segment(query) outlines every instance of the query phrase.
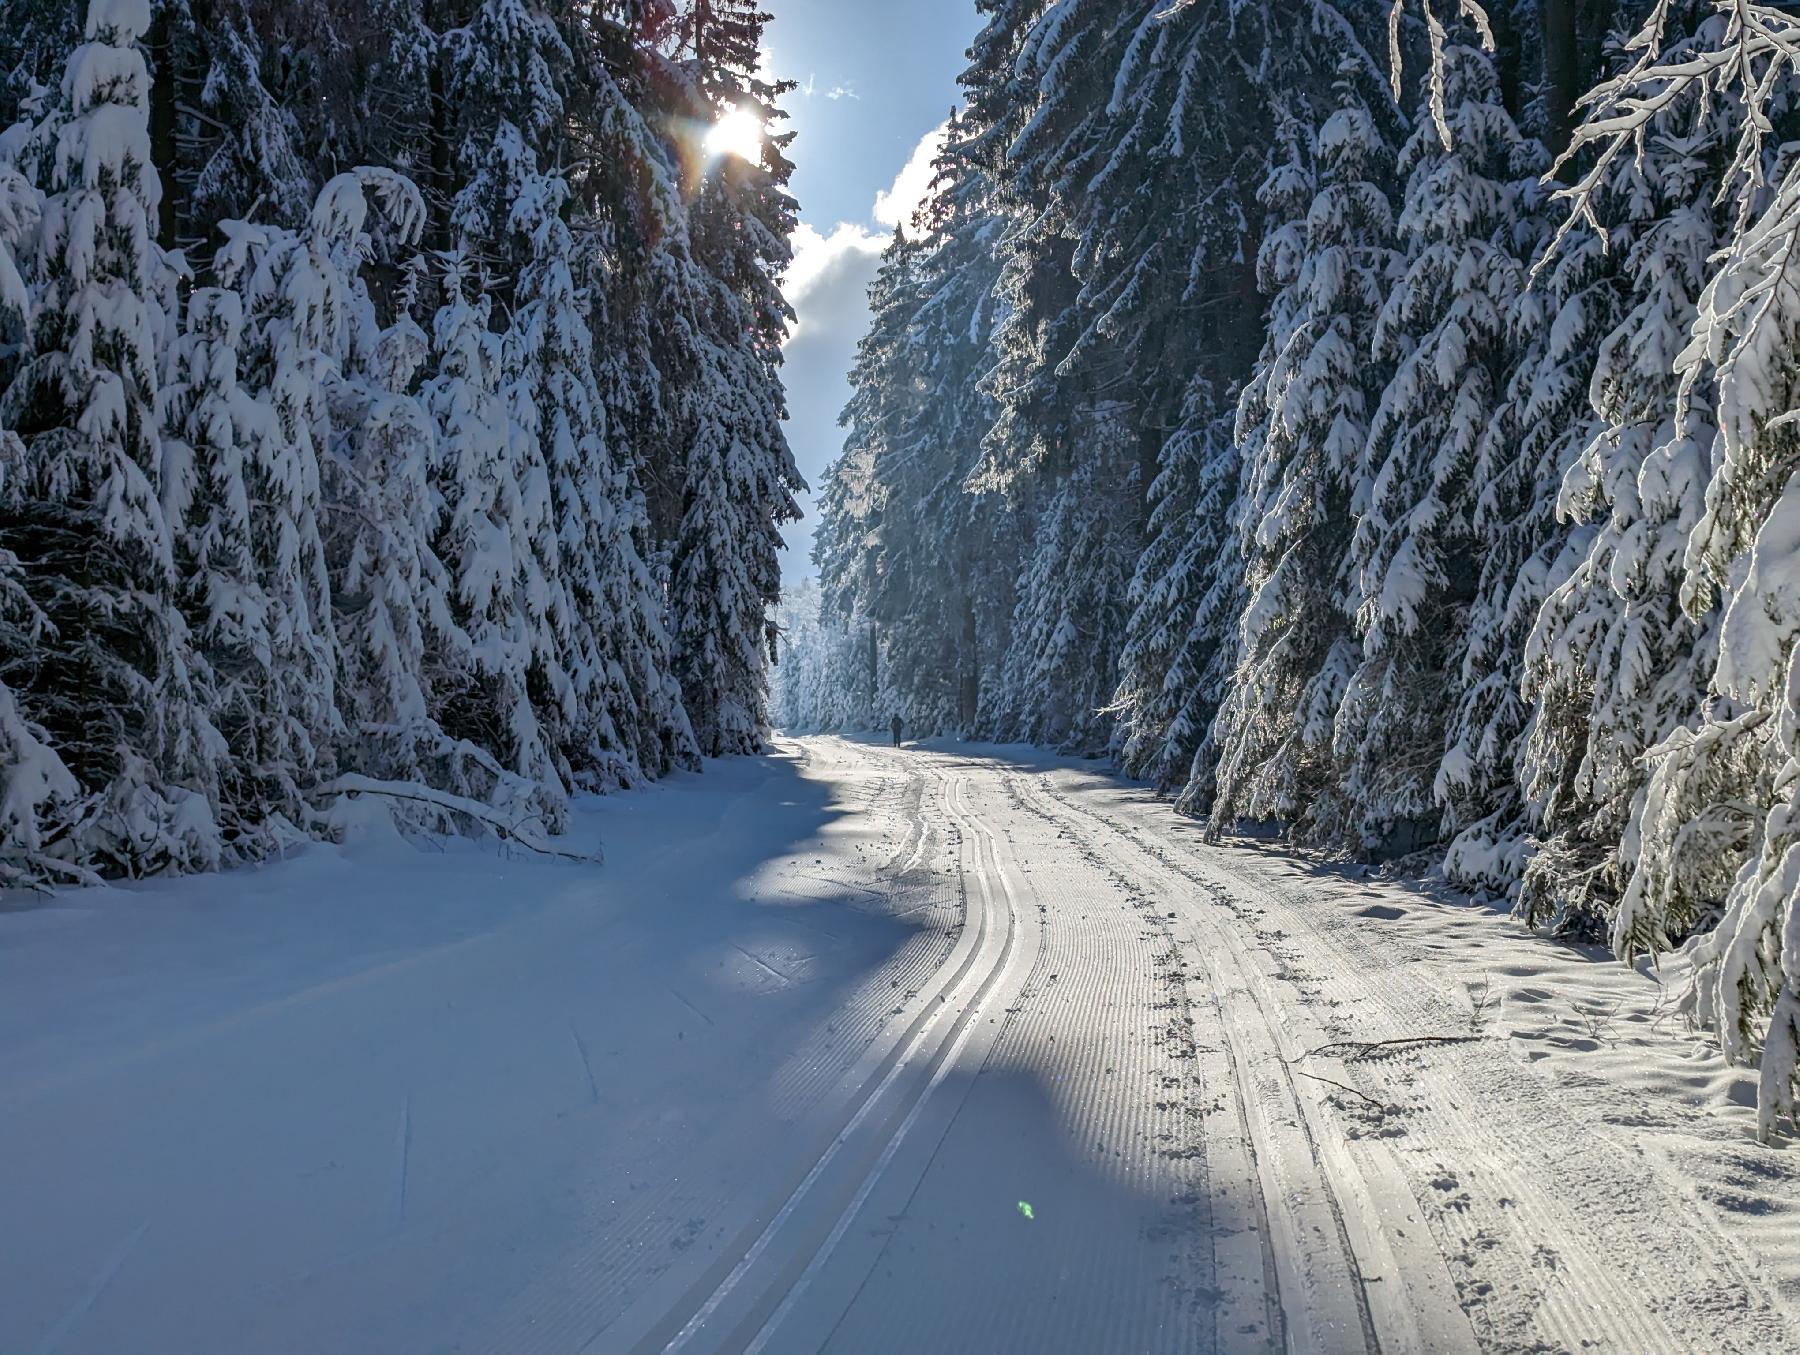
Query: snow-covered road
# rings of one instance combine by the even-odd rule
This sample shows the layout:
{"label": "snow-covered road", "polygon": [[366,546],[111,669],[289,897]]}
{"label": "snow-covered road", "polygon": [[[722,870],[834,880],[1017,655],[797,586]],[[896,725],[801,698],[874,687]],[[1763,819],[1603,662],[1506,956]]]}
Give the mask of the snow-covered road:
{"label": "snow-covered road", "polygon": [[1800,1161],[1751,1141],[1746,1082],[1685,1028],[1656,980],[1525,935],[1491,912],[1249,848],[1210,848],[1161,804],[1092,768],[1015,749],[887,749],[822,738],[583,808],[577,831],[605,836],[605,869],[369,843],[217,879],[75,895],[0,916],[0,1352],[545,1352],[921,1352],[1768,1350],[1800,1347]]}

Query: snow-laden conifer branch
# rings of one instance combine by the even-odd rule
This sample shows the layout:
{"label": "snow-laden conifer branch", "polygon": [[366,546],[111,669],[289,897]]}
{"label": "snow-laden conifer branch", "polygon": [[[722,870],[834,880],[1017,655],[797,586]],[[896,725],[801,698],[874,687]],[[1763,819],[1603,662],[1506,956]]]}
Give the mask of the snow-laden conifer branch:
{"label": "snow-laden conifer branch", "polygon": [[[1433,124],[1443,145],[1450,148],[1452,134],[1448,114],[1446,86],[1446,53],[1448,37],[1445,25],[1435,6],[1436,0],[1419,0],[1426,29],[1428,46],[1428,106]],[[1389,61],[1391,89],[1396,103],[1404,103],[1403,20],[1408,10],[1409,0],[1392,0],[1388,16]],[[1454,17],[1471,25],[1486,51],[1494,51],[1494,35],[1481,0],[1455,0]]]}

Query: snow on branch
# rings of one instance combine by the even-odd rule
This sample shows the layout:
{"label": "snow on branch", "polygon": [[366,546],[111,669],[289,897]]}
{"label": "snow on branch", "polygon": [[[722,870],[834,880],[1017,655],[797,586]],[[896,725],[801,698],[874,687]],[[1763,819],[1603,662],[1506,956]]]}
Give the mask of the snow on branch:
{"label": "snow on branch", "polygon": [[1669,44],[1675,0],[1657,0],[1643,25],[1623,46],[1630,60],[1625,69],[1596,85],[1576,104],[1586,113],[1549,175],[1591,155],[1577,181],[1554,194],[1571,206],[1538,266],[1541,270],[1574,227],[1583,223],[1605,239],[1594,207],[1596,195],[1627,150],[1641,166],[1647,139],[1660,119],[1688,99],[1700,103],[1699,117],[1718,107],[1734,109],[1740,121],[1731,157],[1720,179],[1718,201],[1735,198],[1739,232],[1746,228],[1768,186],[1769,140],[1773,130],[1770,110],[1786,76],[1800,75],[1800,14],[1753,0],[1713,0],[1714,18],[1701,26],[1696,41]]}
{"label": "snow on branch", "polygon": [[[1446,105],[1446,65],[1447,29],[1435,6],[1436,0],[1418,0],[1426,25],[1430,52],[1428,76],[1431,114],[1441,142],[1446,149],[1451,149],[1452,139]],[[1392,92],[1397,103],[1404,103],[1401,29],[1408,0],[1392,0],[1389,16],[1389,61]],[[1481,0],[1454,0],[1456,18],[1470,24],[1476,31],[1484,50],[1495,51],[1495,38]]]}

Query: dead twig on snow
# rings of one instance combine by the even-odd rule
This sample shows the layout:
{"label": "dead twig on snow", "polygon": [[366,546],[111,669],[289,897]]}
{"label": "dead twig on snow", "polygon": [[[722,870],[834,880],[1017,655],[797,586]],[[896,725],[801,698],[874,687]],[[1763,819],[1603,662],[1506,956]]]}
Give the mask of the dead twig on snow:
{"label": "dead twig on snow", "polygon": [[1392,1109],[1356,1088],[1330,1078],[1293,1067],[1291,1063],[1287,1066],[1295,1075],[1323,1083],[1358,1098],[1385,1115]]}
{"label": "dead twig on snow", "polygon": [[1467,1035],[1435,1035],[1404,1037],[1375,1041],[1342,1040],[1327,1043],[1297,1056],[1295,1062],[1315,1056],[1337,1055],[1347,1062],[1369,1057],[1383,1049],[1411,1046],[1456,1045],[1480,1042],[1483,1037],[1475,1034]]}

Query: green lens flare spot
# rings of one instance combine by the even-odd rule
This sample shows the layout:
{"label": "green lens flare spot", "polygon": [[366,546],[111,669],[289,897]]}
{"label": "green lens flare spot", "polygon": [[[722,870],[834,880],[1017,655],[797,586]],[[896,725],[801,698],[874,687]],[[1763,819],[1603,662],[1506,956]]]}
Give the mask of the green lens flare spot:
{"label": "green lens flare spot", "polygon": [[1023,1201],[1018,1201],[1017,1207],[1022,1216],[1028,1220],[1034,1220],[1035,1218],[1033,1207],[1029,1202]]}

